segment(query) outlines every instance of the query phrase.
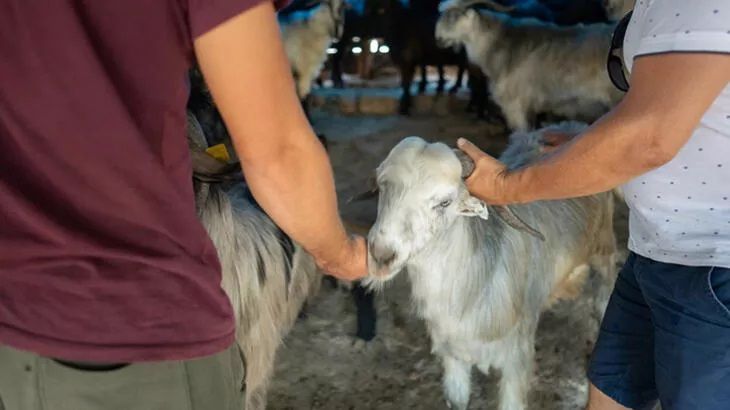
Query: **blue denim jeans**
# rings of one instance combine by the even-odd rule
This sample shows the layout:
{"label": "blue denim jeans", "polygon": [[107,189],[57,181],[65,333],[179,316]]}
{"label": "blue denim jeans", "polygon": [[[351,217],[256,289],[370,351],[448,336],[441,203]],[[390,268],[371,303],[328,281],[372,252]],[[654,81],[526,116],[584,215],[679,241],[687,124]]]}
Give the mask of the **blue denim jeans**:
{"label": "blue denim jeans", "polygon": [[730,269],[715,267],[693,267],[662,263],[632,253],[620,273],[604,317],[589,369],[589,379],[597,388],[622,405],[634,409],[652,409],[659,399],[663,410],[730,410],[730,298]]}

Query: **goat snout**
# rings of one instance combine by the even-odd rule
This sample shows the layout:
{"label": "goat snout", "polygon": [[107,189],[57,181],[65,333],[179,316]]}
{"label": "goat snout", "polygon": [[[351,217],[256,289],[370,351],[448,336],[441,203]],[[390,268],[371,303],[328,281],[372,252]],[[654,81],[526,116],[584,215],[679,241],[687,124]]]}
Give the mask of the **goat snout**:
{"label": "goat snout", "polygon": [[373,260],[378,266],[382,267],[386,267],[390,265],[396,258],[396,254],[395,250],[387,246],[385,246],[375,243],[375,244],[371,242],[369,245],[370,250],[370,254]]}

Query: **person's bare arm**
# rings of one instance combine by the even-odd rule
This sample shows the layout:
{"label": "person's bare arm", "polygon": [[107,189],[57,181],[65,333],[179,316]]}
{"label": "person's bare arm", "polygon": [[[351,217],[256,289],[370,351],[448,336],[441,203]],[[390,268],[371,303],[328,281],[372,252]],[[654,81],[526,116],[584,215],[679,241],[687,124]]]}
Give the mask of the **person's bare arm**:
{"label": "person's bare arm", "polygon": [[262,207],[283,230],[312,254],[323,269],[338,277],[353,280],[366,274],[366,247],[363,238],[352,239],[348,236],[339,217],[332,170],[324,148],[317,139],[304,115],[297,97],[287,58],[284,51],[273,7],[269,1],[261,4],[222,24],[195,40],[195,50],[201,70],[231,135],[238,155],[242,162],[245,176],[253,194]]}
{"label": "person's bare arm", "polygon": [[575,197],[606,191],[669,162],[689,139],[704,113],[730,81],[730,55],[711,54],[673,53],[640,57],[635,60],[631,80],[631,89],[617,106],[582,134],[533,165],[508,173],[503,164],[482,152],[467,141],[460,141],[460,147],[477,162],[476,170],[466,182],[473,195],[491,204],[506,204]]}

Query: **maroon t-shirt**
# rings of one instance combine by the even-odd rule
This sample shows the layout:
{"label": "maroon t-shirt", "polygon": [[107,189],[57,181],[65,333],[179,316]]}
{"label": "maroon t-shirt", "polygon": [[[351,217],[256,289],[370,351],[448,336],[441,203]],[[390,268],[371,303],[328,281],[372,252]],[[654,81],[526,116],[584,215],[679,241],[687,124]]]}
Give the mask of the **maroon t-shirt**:
{"label": "maroon t-shirt", "polygon": [[0,343],[50,356],[76,360],[117,362],[190,358],[215,353],[233,343],[234,323],[232,308],[222,289],[219,263],[213,246],[196,215],[185,131],[185,108],[188,95],[186,74],[193,58],[192,39],[263,0],[135,0],[113,1],[47,0],[4,0],[0,9]]}

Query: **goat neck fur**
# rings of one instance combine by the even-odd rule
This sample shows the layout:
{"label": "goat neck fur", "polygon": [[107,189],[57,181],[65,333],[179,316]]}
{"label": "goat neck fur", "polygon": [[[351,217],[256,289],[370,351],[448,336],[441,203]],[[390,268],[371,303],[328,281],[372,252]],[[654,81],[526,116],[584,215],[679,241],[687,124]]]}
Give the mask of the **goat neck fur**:
{"label": "goat neck fur", "polygon": [[[378,180],[381,185],[378,218],[370,233],[370,247],[375,259],[383,247],[395,246],[387,260],[392,268],[373,271],[369,280],[379,286],[402,270],[407,271],[412,287],[412,296],[417,314],[426,321],[434,352],[442,359],[444,366],[444,389],[447,400],[454,409],[466,409],[469,399],[471,367],[475,365],[485,373],[492,367],[501,369],[500,410],[524,410],[533,366],[535,333],[540,313],[555,300],[577,296],[592,266],[602,276],[604,285],[595,300],[596,320],[600,320],[615,272],[614,259],[613,206],[612,195],[606,193],[568,200],[537,202],[512,208],[523,220],[544,234],[545,242],[512,228],[499,219],[461,216],[448,217],[448,210],[433,211],[429,202],[418,204],[411,193],[423,189],[418,197],[429,198],[428,191],[440,198],[438,191],[465,190],[459,178],[459,162],[449,148],[442,144],[429,144],[419,138],[408,138],[394,148],[378,170]],[[532,162],[540,153],[542,129],[531,133],[514,134],[507,150],[501,158],[512,168]],[[565,123],[549,130],[571,132],[586,124]],[[467,199],[461,198],[453,207],[458,210]],[[426,225],[418,221],[419,215],[428,215]],[[462,185],[449,188],[448,184]]]}
{"label": "goat neck fur", "polygon": [[[312,257],[297,245],[292,244],[253,201],[243,183],[224,184],[210,184],[197,181],[196,186],[196,204],[200,220],[207,230],[217,250],[222,269],[222,286],[232,303],[236,320],[236,340],[246,361],[246,376],[245,381],[247,410],[263,410],[266,406],[266,394],[269,382],[272,376],[276,352],[283,339],[295,322],[305,302],[317,292],[321,279]],[[188,138],[191,148],[200,149],[207,146],[193,116],[189,115]]]}
{"label": "goat neck fur", "polygon": [[341,35],[344,22],[344,0],[326,0],[311,10],[291,13],[285,17],[280,17],[279,21],[286,52],[292,68],[292,72],[295,79],[298,96],[302,99],[311,93],[312,84],[321,71],[327,57],[326,50]]}
{"label": "goat neck fur", "polygon": [[598,23],[586,25],[560,26],[530,18],[517,19],[492,11],[461,7],[457,1],[446,7],[437,25],[437,36],[442,42],[455,46],[465,46],[469,60],[479,66],[490,79],[490,89],[494,99],[501,107],[511,129],[523,131],[529,129],[537,114],[547,112],[570,118],[588,121],[595,120],[618,102],[622,95],[611,83],[605,71],[606,56],[615,24],[611,23]]}

